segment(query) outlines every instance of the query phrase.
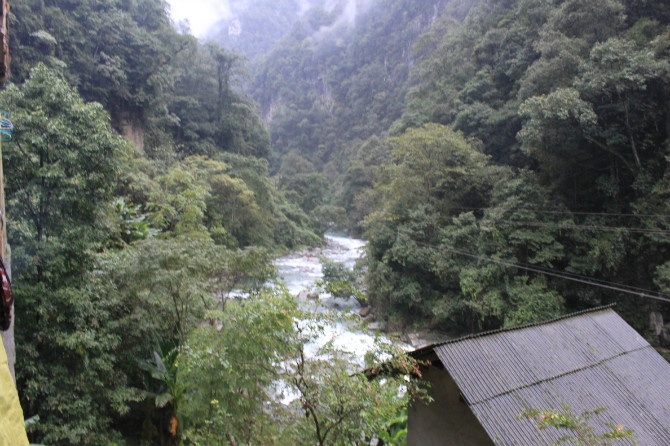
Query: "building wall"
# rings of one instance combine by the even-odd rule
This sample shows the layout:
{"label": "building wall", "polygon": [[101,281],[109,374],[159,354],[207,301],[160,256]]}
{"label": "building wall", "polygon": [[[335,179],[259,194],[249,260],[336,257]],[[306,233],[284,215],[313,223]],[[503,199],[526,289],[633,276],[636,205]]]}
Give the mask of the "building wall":
{"label": "building wall", "polygon": [[454,381],[446,370],[433,366],[422,369],[423,376],[430,384],[429,394],[434,400],[427,405],[420,402],[410,405],[408,417],[408,446],[494,446],[494,445],[465,402],[460,399],[460,392]]}

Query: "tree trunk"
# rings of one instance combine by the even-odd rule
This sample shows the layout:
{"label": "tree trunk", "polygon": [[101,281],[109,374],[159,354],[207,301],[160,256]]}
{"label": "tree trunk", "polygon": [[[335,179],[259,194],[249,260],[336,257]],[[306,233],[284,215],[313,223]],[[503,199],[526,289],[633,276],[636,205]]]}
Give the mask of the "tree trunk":
{"label": "tree trunk", "polygon": [[624,106],[625,112],[626,126],[631,146],[637,168],[640,169],[641,167],[641,163],[637,148],[635,141],[630,123],[629,108],[629,102],[627,99]]}

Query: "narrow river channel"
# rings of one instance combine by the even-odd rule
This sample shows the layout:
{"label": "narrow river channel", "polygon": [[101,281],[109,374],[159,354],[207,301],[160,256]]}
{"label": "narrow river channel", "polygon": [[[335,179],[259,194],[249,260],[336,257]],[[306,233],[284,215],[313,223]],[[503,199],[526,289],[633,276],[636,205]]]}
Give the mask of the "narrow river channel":
{"label": "narrow river channel", "polygon": [[[360,361],[373,346],[375,339],[375,332],[362,325],[351,321],[353,315],[354,320],[358,318],[358,313],[361,309],[360,303],[354,298],[347,299],[335,298],[321,290],[316,290],[316,282],[322,278],[322,267],[319,258],[324,258],[345,264],[348,268],[353,268],[355,261],[361,257],[366,241],[352,238],[333,235],[326,235],[326,246],[298,252],[278,259],[275,264],[278,269],[280,279],[292,294],[298,298],[303,308],[313,312],[321,312],[331,310],[335,310],[341,314],[342,318],[336,318],[333,324],[326,327],[324,334],[320,342],[324,343],[332,340],[335,347],[353,353]],[[307,294],[311,292],[318,293],[318,299],[308,299]]]}

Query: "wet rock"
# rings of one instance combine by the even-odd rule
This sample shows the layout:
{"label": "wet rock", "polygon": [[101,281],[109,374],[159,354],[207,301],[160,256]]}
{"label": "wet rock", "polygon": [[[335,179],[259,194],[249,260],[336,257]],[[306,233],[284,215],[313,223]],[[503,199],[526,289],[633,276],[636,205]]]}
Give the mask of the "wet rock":
{"label": "wet rock", "polygon": [[307,300],[309,292],[306,290],[301,290],[296,297],[301,300]]}
{"label": "wet rock", "polygon": [[410,333],[406,335],[406,340],[411,346],[416,348],[421,346],[422,345],[426,344],[426,342],[424,342],[420,333]]}
{"label": "wet rock", "polygon": [[436,332],[429,330],[422,330],[422,331],[406,333],[402,335],[402,340],[406,343],[410,345],[415,348],[420,348],[447,340],[449,337],[443,333]]}
{"label": "wet rock", "polygon": [[425,330],[424,331],[407,333],[402,336],[403,341],[415,348],[423,347],[432,343],[429,339],[433,337],[433,335]]}
{"label": "wet rock", "polygon": [[396,322],[390,321],[389,321],[386,327],[385,331],[388,333],[399,333],[403,330],[400,324]]}
{"label": "wet rock", "polygon": [[368,324],[368,326],[367,326],[369,330],[384,330],[386,326],[383,322],[375,322]]}
{"label": "wet rock", "polygon": [[371,313],[371,308],[369,307],[365,307],[360,309],[359,314],[360,317],[364,318],[368,317]]}
{"label": "wet rock", "polygon": [[319,295],[318,293],[310,292],[311,293],[307,293],[306,298],[309,300],[319,300]]}

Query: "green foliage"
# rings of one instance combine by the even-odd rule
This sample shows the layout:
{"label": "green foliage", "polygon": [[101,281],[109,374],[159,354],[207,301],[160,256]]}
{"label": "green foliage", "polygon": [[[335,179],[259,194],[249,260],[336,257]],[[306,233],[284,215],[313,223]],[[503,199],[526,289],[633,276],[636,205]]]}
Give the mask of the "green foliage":
{"label": "green foliage", "polygon": [[[421,390],[405,380],[405,376],[415,372],[415,362],[387,344],[378,344],[378,350],[369,354],[367,358],[372,377],[356,372],[360,366],[349,353],[335,348],[330,341],[318,348],[327,320],[299,313],[294,299],[282,290],[265,290],[257,298],[229,301],[224,312],[216,311],[208,313],[211,322],[194,330],[179,355],[179,377],[186,387],[179,414],[184,426],[184,440],[199,444],[220,444],[222,437],[235,444],[311,444],[330,445],[359,444],[393,423],[410,395],[421,396]],[[287,393],[294,396],[290,404],[279,402]],[[319,350],[307,357],[307,348]],[[384,371],[394,371],[387,376]],[[406,386],[407,392],[400,392]]]}
{"label": "green foliage", "polygon": [[[149,432],[153,433],[157,430],[161,433],[161,444],[166,443],[166,437],[171,442],[180,437],[181,425],[178,417],[180,405],[184,398],[185,385],[180,378],[177,360],[178,356],[178,349],[174,349],[164,356],[153,350],[152,360],[139,360],[138,367],[148,373],[151,381],[150,390],[145,391],[145,396],[149,401],[152,407],[147,413],[147,417],[143,423],[142,442],[151,441],[153,437]],[[146,429],[156,417],[152,409],[161,410],[158,421],[160,429]]]}
{"label": "green foliage", "polygon": [[554,428],[560,431],[569,430],[570,434],[561,436],[552,444],[557,445],[568,443],[583,446],[609,446],[622,439],[633,439],[633,444],[638,445],[632,430],[627,430],[621,425],[616,425],[609,423],[604,424],[610,429],[599,434],[590,423],[591,419],[607,409],[603,407],[592,410],[586,410],[579,414],[575,414],[569,406],[563,405],[562,410],[549,410],[525,409],[517,418],[534,419],[537,423],[538,429]]}
{"label": "green foliage", "polygon": [[[217,267],[224,266],[220,258],[229,255],[224,249],[205,239],[179,237],[172,239],[164,239],[152,238],[138,242],[131,247],[117,253],[110,253],[104,272],[107,280],[111,281],[118,296],[134,312],[126,317],[144,321],[144,326],[136,333],[128,333],[127,341],[136,348],[145,348],[145,353],[137,357],[149,357],[153,342],[176,346],[181,344],[192,327],[200,321],[207,310],[213,308],[216,302],[213,291],[217,288],[217,282],[213,275]],[[139,339],[131,339],[136,334]]]}
{"label": "green foliage", "polygon": [[[12,37],[13,75],[19,80],[25,79],[32,66],[39,62],[46,63],[63,74],[87,100],[100,102],[104,105],[119,128],[126,125],[151,127],[155,123],[166,118],[165,108],[171,83],[168,64],[177,47],[178,34],[171,28],[163,0],[144,0],[137,2],[115,2],[100,0],[82,3],[59,1],[23,0],[12,5],[11,27],[14,31]],[[44,39],[48,35],[54,39]]]}
{"label": "green foliage", "polygon": [[222,438],[232,438],[240,444],[263,443],[271,439],[265,439],[272,427],[274,406],[278,404],[272,394],[273,385],[280,375],[280,365],[289,351],[294,330],[294,319],[296,312],[296,301],[284,291],[264,291],[256,298],[227,302],[224,312],[216,311],[207,314],[211,324],[203,325],[192,332],[179,357],[179,376],[188,389],[181,411],[184,421],[185,439],[198,444],[220,444]]}
{"label": "green foliage", "polygon": [[318,282],[317,285],[322,287],[333,296],[347,299],[353,296],[361,302],[365,302],[365,296],[361,293],[357,287],[357,283],[359,280],[359,275],[353,270],[349,268],[344,264],[333,261],[326,258],[321,258],[320,261],[322,266],[323,280]]}
{"label": "green foliage", "polygon": [[[488,157],[475,150],[461,135],[442,125],[429,124],[419,129],[411,129],[389,141],[393,149],[374,190],[378,195],[375,211],[367,217],[368,267],[367,283],[370,302],[388,315],[407,323],[426,321],[439,326],[458,326],[468,329],[534,321],[559,314],[563,306],[563,298],[543,279],[520,275],[508,262],[550,267],[565,256],[556,221],[532,210],[548,208],[549,196],[530,172],[515,173],[510,169],[489,164]],[[496,263],[496,259],[506,260],[507,264]]]}
{"label": "green foliage", "polygon": [[122,240],[126,243],[130,243],[134,241],[144,239],[156,232],[150,226],[145,215],[140,214],[141,206],[136,206],[131,203],[127,203],[123,198],[117,198],[113,204],[115,213],[117,217]]}
{"label": "green foliage", "polygon": [[400,410],[396,418],[392,419],[384,428],[384,430],[379,432],[378,435],[379,439],[389,446],[399,446],[406,445],[407,441],[408,409],[405,407]]}
{"label": "green foliage", "polygon": [[294,424],[283,432],[284,439],[293,444],[305,445],[316,444],[321,446],[330,445],[368,444],[372,436],[381,432],[392,423],[411,397],[422,398],[424,394],[423,390],[415,385],[415,380],[405,380],[417,371],[417,362],[390,345],[382,342],[377,343],[376,349],[366,354],[366,365],[371,374],[356,373],[355,364],[350,353],[337,349],[329,342],[320,347],[311,359],[305,355],[305,347],[322,335],[321,320],[312,320],[298,328],[298,347],[288,369],[288,379],[298,398],[291,405],[294,415]]}
{"label": "green foliage", "polygon": [[211,43],[204,47],[198,46],[197,42],[188,40],[183,44],[190,49],[179,54],[174,61],[175,67],[174,92],[168,105],[168,110],[175,118],[169,124],[173,131],[178,152],[185,155],[202,155],[213,157],[218,153],[224,151],[247,156],[266,157],[270,155],[270,141],[267,131],[250,99],[239,92],[237,86],[244,71],[243,58]]}
{"label": "green foliage", "polygon": [[[608,1],[597,7],[581,1],[550,2],[528,0],[513,2],[476,2],[460,22],[447,7],[414,47],[419,67],[408,95],[406,112],[391,128],[389,158],[366,165],[355,151],[343,184],[343,202],[355,220],[364,220],[369,241],[367,286],[371,301],[383,314],[408,323],[438,326],[464,332],[547,319],[569,309],[619,301],[619,310],[642,330],[643,312],[657,306],[630,302],[630,297],[541,275],[541,268],[649,289],[649,283],[665,284],[666,221],[658,217],[667,213],[667,162],[668,120],[668,84],[667,16],[637,2]],[[461,132],[472,156],[471,161],[443,150],[427,136],[434,132],[436,140],[450,140],[424,123],[440,123]],[[444,159],[451,160],[463,169],[440,167]],[[650,266],[631,269],[630,264]],[[491,158],[474,158],[487,153]]]}
{"label": "green foliage", "polygon": [[23,399],[22,403],[27,417],[38,414],[40,421],[29,429],[30,438],[53,444],[95,444],[119,437],[110,428],[114,417],[128,411],[128,403],[138,397],[117,367],[117,357],[109,354],[120,345],[120,334],[106,329],[113,323],[115,310],[112,302],[103,298],[94,280],[95,253],[109,235],[101,219],[111,202],[114,182],[120,158],[126,147],[122,139],[110,130],[108,117],[99,104],[86,104],[67,83],[44,66],[39,64],[22,87],[11,85],[0,95],[0,100],[11,109],[15,120],[15,142],[3,148],[4,163],[12,169],[6,180],[7,208],[12,217],[9,227],[9,236],[13,243],[14,289],[16,297],[16,313],[21,321],[21,330],[17,330],[17,343],[24,352],[17,367],[17,378]]}
{"label": "green foliage", "polygon": [[107,116],[99,104],[86,104],[66,82],[41,65],[33,70],[31,77],[22,87],[10,86],[2,95],[2,102],[13,111],[13,117],[18,123],[14,131],[16,143],[7,146],[4,153],[7,164],[12,166],[12,174],[7,181],[8,206],[14,206],[18,214],[24,216],[27,226],[17,225],[19,244],[49,242],[63,236],[81,238],[88,242],[93,241],[95,232],[93,226],[101,203],[110,198],[119,155],[124,148],[123,140],[110,131]]}

